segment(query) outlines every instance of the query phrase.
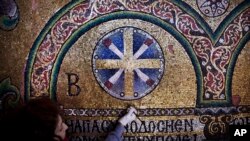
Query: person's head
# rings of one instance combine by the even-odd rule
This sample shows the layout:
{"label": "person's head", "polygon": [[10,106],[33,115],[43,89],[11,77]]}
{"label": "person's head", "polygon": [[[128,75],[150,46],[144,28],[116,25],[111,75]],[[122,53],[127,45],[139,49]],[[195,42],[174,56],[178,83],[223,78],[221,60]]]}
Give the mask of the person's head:
{"label": "person's head", "polygon": [[66,131],[68,127],[67,126],[63,121],[61,116],[60,113],[61,113],[58,105],[54,102],[49,99],[50,98],[40,97],[42,98],[38,98],[30,100],[29,101],[24,107],[22,113],[22,117],[21,115],[23,121],[26,121],[28,127],[29,133],[31,136],[29,137],[36,139],[37,141],[39,137],[41,139],[44,140],[61,140],[65,138]]}
{"label": "person's head", "polygon": [[25,121],[29,124],[26,126],[30,127],[28,129],[31,135],[31,137],[38,138],[36,137],[42,138],[46,138],[46,140],[51,139],[57,140],[64,139],[65,137],[66,131],[68,127],[67,126],[63,121],[61,116],[60,113],[61,113],[59,107],[56,103],[45,97],[40,97],[42,98],[31,99],[24,107],[21,114],[22,114],[23,121]]}
{"label": "person's head", "polygon": [[54,102],[48,98],[44,97],[38,97],[40,98],[31,99],[23,106],[18,109],[14,116],[18,116],[16,117],[12,117],[14,121],[9,121],[11,125],[16,126],[12,129],[14,137],[17,134],[19,139],[29,140],[40,141],[60,141],[64,139],[65,137],[66,131],[68,127],[67,126],[63,121],[60,112],[61,114],[60,109],[58,105]]}

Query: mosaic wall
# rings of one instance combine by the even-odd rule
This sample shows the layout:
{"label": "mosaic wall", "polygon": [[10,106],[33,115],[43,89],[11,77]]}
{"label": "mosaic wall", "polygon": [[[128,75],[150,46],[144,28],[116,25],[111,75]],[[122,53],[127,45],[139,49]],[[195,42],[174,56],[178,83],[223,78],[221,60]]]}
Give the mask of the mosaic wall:
{"label": "mosaic wall", "polygon": [[27,0],[11,1],[0,0],[1,5],[0,14],[0,48],[0,110],[16,105],[22,100],[26,101],[41,96],[47,96],[63,105],[66,122],[69,128],[70,141],[102,140],[108,132],[112,130],[118,118],[124,114],[128,106],[135,106],[138,111],[138,119],[127,125],[123,140],[180,140],[224,139],[228,137],[228,126],[232,124],[241,125],[250,125],[250,119],[250,46],[249,42],[250,16],[250,0],[194,0],[190,1],[168,0],[97,0],[49,1]]}

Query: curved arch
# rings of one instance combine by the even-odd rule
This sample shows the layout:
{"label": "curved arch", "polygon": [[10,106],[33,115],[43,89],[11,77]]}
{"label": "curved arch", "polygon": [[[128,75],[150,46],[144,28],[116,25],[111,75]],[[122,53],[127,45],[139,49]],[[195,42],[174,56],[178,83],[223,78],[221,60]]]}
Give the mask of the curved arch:
{"label": "curved arch", "polygon": [[66,13],[75,6],[81,2],[80,0],[76,0],[70,2],[54,14],[45,25],[34,42],[30,50],[25,68],[24,75],[24,87],[23,85],[24,93],[24,100],[27,101],[29,100],[30,92],[30,79],[32,71],[33,66],[35,59],[36,56],[35,56],[40,44],[41,44],[43,40],[56,22],[58,20]]}
{"label": "curved arch", "polygon": [[[35,61],[36,55],[36,53],[39,48],[39,47],[46,36],[51,30],[58,20],[70,10],[76,6],[77,5],[83,3],[92,3],[89,1],[83,2],[80,0],[76,0],[70,2],[54,14],[49,20],[38,36],[33,44],[28,57],[25,69],[24,76],[24,95],[25,99],[29,99],[30,87],[30,80],[32,73],[33,70],[32,70],[34,66],[33,65]],[[179,2],[182,3],[184,2]],[[197,13],[196,16],[198,15]],[[200,17],[199,15],[198,17]]]}
{"label": "curved arch", "polygon": [[89,22],[84,25],[74,33],[73,34],[65,43],[60,52],[55,62],[54,66],[52,70],[50,85],[50,88],[51,98],[56,100],[56,89],[57,79],[61,64],[63,59],[67,52],[73,44],[77,41],[79,37],[95,26],[107,21],[117,19],[138,19],[146,21],[154,24],[159,26],[170,33],[172,35],[181,43],[189,56],[192,62],[196,74],[197,82],[197,95],[201,95],[203,91],[202,85],[203,83],[202,78],[202,74],[200,65],[192,48],[187,40],[177,31],[170,25],[157,18],[153,16],[136,12],[114,12],[114,13],[96,18],[95,20]]}

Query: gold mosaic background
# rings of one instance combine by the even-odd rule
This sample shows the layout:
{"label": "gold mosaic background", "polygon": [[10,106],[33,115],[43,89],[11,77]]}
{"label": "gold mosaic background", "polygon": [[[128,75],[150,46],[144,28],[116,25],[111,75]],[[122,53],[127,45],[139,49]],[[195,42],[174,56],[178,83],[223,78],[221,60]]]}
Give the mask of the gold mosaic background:
{"label": "gold mosaic background", "polygon": [[241,105],[249,105],[250,101],[250,76],[249,78],[250,72],[250,43],[248,42],[241,52],[241,53],[238,58],[235,68],[233,77],[232,86],[232,94],[235,95],[240,95],[241,99]]}
{"label": "gold mosaic background", "polygon": [[[107,22],[95,27],[79,38],[75,44],[69,50],[63,60],[58,77],[57,86],[57,98],[59,102],[64,104],[65,108],[124,108],[129,105],[133,105],[138,108],[172,108],[195,107],[197,92],[196,78],[193,66],[185,50],[177,40],[167,32],[153,24],[138,20],[116,20]],[[152,35],[158,42],[162,49],[165,60],[165,72],[158,86],[148,95],[138,100],[128,101],[122,101],[107,94],[99,85],[96,80],[92,71],[91,60],[91,55],[99,39],[104,35],[117,27],[129,26],[139,27]],[[11,83],[19,89],[22,95],[23,93],[24,69],[27,62],[26,59],[35,40],[50,18],[61,8],[67,4],[71,0],[17,0],[16,2],[19,8],[20,16],[20,20],[16,28],[10,31],[4,31],[0,29],[0,82],[6,78],[11,78]],[[250,43],[248,42],[242,51],[236,63],[233,75],[232,90],[232,95],[240,95],[241,99],[240,105],[250,105],[250,72]],[[238,0],[230,1],[230,6],[227,12],[222,16],[215,18],[209,18],[202,15],[199,11],[194,0],[185,0],[183,1],[192,6],[206,21],[214,32],[218,26],[229,13],[233,9],[244,0]],[[79,75],[79,80],[78,84],[81,88],[80,95],[71,97],[67,95],[67,77],[65,73],[74,73]],[[199,120],[198,116],[183,116],[181,117],[169,116],[167,117],[141,117],[142,120],[161,120],[162,118],[170,120],[179,118]],[[116,120],[118,117],[84,117],[83,120],[94,119],[107,119]],[[174,54],[170,52],[167,45],[173,45]],[[250,114],[241,114],[234,117],[245,117]],[[201,131],[193,131],[192,133],[202,134]]]}

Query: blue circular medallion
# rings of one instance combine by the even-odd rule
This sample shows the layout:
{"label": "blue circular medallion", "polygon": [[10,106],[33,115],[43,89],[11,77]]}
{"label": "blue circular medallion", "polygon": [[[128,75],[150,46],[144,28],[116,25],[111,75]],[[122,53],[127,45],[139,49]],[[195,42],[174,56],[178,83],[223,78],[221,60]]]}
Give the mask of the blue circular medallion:
{"label": "blue circular medallion", "polygon": [[114,30],[102,37],[95,48],[92,59],[93,71],[97,81],[104,90],[110,95],[119,99],[126,100],[132,100],[139,99],[153,91],[153,90],[159,83],[164,71],[164,60],[163,53],[159,45],[155,39],[143,30],[133,27],[122,27]]}

